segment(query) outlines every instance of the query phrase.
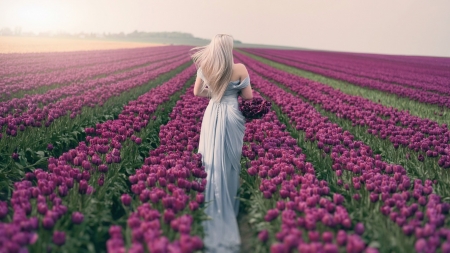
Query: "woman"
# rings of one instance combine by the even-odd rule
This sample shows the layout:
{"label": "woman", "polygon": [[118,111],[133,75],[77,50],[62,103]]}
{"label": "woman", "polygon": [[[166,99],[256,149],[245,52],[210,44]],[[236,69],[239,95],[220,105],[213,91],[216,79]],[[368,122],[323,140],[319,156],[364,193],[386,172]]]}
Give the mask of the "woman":
{"label": "woman", "polygon": [[194,95],[211,98],[204,114],[201,129],[198,152],[202,154],[202,161],[207,173],[207,184],[205,189],[206,213],[211,219],[203,222],[205,234],[204,242],[207,252],[239,252],[240,244],[240,236],[236,218],[239,208],[238,190],[239,186],[240,164],[245,126],[245,119],[238,107],[238,93],[243,99],[248,100],[253,98],[250,80],[246,67],[242,64],[233,64],[233,37],[225,34],[218,34],[212,40],[209,45],[192,49],[202,49],[191,56],[198,70],[194,88]]}

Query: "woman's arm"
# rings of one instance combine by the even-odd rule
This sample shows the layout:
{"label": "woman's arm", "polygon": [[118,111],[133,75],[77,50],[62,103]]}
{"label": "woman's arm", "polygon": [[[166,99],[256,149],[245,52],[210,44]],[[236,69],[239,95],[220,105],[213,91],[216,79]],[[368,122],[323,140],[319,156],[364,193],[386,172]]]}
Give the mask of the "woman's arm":
{"label": "woman's arm", "polygon": [[245,100],[249,100],[253,99],[253,95],[251,86],[250,83],[247,87],[243,88],[240,92],[240,96]]}
{"label": "woman's arm", "polygon": [[197,77],[194,86],[194,94],[195,96],[204,97],[209,97],[208,92],[208,88],[205,88],[201,93],[202,84],[203,80],[198,76]]}
{"label": "woman's arm", "polygon": [[[249,85],[241,90],[240,91],[240,96],[245,100],[251,100],[253,97],[252,89],[250,83]],[[240,70],[242,80],[247,79],[245,78],[249,77],[248,71],[245,66],[241,63],[236,65],[240,66],[239,67],[239,72]]]}

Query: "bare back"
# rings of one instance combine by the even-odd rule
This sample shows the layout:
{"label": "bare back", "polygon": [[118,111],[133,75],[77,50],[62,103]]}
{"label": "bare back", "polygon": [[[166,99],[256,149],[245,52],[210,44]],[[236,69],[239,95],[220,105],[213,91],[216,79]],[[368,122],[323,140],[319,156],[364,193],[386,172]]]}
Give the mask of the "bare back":
{"label": "bare back", "polygon": [[[249,76],[248,72],[245,66],[242,63],[238,63],[233,65],[233,68],[231,81],[242,81]],[[240,93],[240,95],[243,99],[248,100],[253,98],[252,90],[251,85],[248,85],[248,86],[242,89]]]}
{"label": "bare back", "polygon": [[[236,63],[238,64],[233,64],[232,75],[230,82],[234,82],[239,81],[239,83],[243,81],[244,79],[249,78],[249,75],[247,70],[245,66],[241,63]],[[208,97],[208,91],[206,90],[201,91],[201,85],[203,81],[199,75],[198,74],[194,85],[194,96]],[[248,100],[253,98],[253,95],[251,85],[248,85],[240,91],[240,95],[244,100]]]}
{"label": "bare back", "polygon": [[241,63],[236,63],[238,64],[233,64],[232,77],[230,81],[241,81],[247,77],[248,75],[248,73],[245,66]]}

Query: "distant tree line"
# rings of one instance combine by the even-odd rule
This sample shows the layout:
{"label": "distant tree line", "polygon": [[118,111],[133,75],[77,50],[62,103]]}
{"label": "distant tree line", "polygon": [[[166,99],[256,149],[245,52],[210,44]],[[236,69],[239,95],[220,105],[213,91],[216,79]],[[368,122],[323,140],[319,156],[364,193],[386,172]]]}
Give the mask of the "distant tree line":
{"label": "distant tree line", "polygon": [[[28,31],[23,31],[22,27],[17,26],[13,28],[5,27],[0,28],[0,36],[10,36],[33,37],[46,37],[84,39],[86,39],[120,41],[146,42],[153,43],[157,43],[173,45],[183,45],[202,46],[207,44],[210,42],[210,38],[207,39],[195,37],[190,33],[182,32],[148,32],[135,30],[129,33],[120,32],[114,33],[109,32],[97,33],[77,32],[79,33],[70,33],[63,30],[51,31],[42,31],[37,33]],[[259,44],[244,43],[239,40],[234,39],[234,44],[240,44],[236,47],[242,47],[288,49],[294,49],[311,50],[307,48],[303,48],[286,46]]]}
{"label": "distant tree line", "polygon": [[[92,38],[129,39],[154,39],[158,38],[165,39],[163,38],[172,39],[185,39],[189,40],[210,41],[205,39],[194,37],[191,33],[179,32],[149,32],[134,30],[133,32],[129,33],[120,32],[116,33],[105,32],[101,33],[87,33],[83,32],[77,33],[70,33],[62,31],[50,32],[52,31],[35,33],[31,32],[22,32],[22,27],[16,27],[13,29],[6,27],[0,28],[0,36],[30,36],[49,37],[72,38],[83,38],[87,39]],[[234,40],[234,43],[242,44],[242,42],[238,40]]]}
{"label": "distant tree line", "polygon": [[[136,30],[128,34],[126,34],[126,37],[135,38],[174,38],[193,39],[200,39],[195,37],[190,33],[180,32],[146,32]],[[235,43],[242,43],[242,42],[238,40],[234,40]]]}

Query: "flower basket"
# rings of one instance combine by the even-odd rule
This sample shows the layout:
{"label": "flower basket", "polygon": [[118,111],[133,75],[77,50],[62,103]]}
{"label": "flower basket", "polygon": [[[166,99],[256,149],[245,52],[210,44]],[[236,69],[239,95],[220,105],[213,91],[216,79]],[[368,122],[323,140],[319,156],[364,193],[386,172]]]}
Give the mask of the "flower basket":
{"label": "flower basket", "polygon": [[271,102],[265,100],[261,98],[257,97],[250,100],[246,100],[239,103],[239,108],[243,115],[248,119],[257,119],[262,117],[267,113],[270,111],[271,106]]}

